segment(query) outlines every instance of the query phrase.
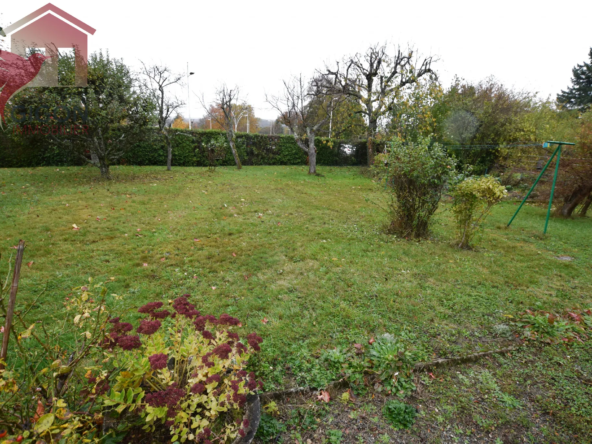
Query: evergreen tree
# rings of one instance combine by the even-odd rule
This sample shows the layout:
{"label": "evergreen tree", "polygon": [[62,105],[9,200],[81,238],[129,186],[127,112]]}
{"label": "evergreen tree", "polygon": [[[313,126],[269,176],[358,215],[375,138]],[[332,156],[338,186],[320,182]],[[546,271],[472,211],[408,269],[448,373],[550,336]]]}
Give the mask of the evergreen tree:
{"label": "evergreen tree", "polygon": [[589,53],[590,63],[579,64],[573,68],[572,86],[568,87],[569,88],[558,95],[558,102],[564,105],[566,108],[579,110],[583,112],[587,110],[592,104],[592,47]]}

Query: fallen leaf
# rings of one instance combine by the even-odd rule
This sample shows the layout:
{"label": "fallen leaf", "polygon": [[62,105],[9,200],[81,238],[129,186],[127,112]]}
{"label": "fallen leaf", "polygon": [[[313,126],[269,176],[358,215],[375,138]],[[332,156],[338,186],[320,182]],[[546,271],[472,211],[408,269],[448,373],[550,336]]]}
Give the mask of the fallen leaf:
{"label": "fallen leaf", "polygon": [[147,263],[143,263],[143,267],[148,267],[148,264]]}
{"label": "fallen leaf", "polygon": [[164,262],[166,259],[165,258],[161,258],[161,262]]}
{"label": "fallen leaf", "polygon": [[236,253],[233,252],[232,255],[233,257],[237,257]]}
{"label": "fallen leaf", "polygon": [[351,398],[354,402],[356,399],[356,398],[353,393],[351,389],[348,389],[347,392],[348,392],[350,396],[350,400]]}
{"label": "fallen leaf", "polygon": [[318,396],[318,400],[320,400],[326,403],[330,402],[330,398],[331,400],[329,393],[326,391],[322,390]]}
{"label": "fallen leaf", "polygon": [[363,346],[362,345],[362,344],[356,343],[355,345],[354,343],[354,347],[358,350],[361,350]]}
{"label": "fallen leaf", "polygon": [[269,322],[267,318],[264,318],[261,322],[264,324],[268,324],[268,322]]}
{"label": "fallen leaf", "polygon": [[72,225],[73,229],[73,230],[77,231],[81,229],[75,224]]}
{"label": "fallen leaf", "polygon": [[200,242],[200,240],[196,238],[195,237],[194,242]]}
{"label": "fallen leaf", "polygon": [[31,261],[27,263],[27,265],[30,269],[32,265],[33,265],[34,261]]}
{"label": "fallen leaf", "polygon": [[375,341],[376,340],[372,337],[368,342],[370,345],[374,343]]}
{"label": "fallen leaf", "polygon": [[213,286],[212,287],[211,286],[212,290],[216,290],[217,287]]}
{"label": "fallen leaf", "polygon": [[36,423],[39,418],[44,415],[45,411],[45,409],[43,404],[39,399],[38,402],[35,414],[33,418],[33,423]]}

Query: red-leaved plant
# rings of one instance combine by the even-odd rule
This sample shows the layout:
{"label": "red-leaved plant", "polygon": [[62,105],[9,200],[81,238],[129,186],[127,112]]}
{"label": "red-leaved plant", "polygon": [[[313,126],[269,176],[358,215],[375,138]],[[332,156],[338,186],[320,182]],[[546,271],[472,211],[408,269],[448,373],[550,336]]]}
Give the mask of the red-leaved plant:
{"label": "red-leaved plant", "polygon": [[238,319],[223,313],[219,318],[200,313],[185,295],[169,302],[170,307],[163,308],[163,302],[151,302],[137,310],[145,315],[134,333],[132,325],[115,318],[109,320],[112,326],[103,344],[112,360],[113,374],[109,377],[112,387],[103,396],[102,403],[117,412],[122,422],[132,424],[139,418],[146,433],[167,428],[173,442],[225,443],[245,434],[249,427],[248,421],[243,419],[247,396],[261,386],[253,373],[247,373],[245,368],[250,356],[259,350],[262,339],[254,333],[248,335],[244,344],[233,330],[241,325]]}

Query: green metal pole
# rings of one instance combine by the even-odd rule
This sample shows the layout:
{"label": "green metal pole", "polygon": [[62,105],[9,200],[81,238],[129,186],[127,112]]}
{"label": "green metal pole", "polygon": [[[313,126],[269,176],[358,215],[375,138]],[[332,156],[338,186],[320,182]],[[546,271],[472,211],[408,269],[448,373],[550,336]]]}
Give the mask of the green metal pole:
{"label": "green metal pole", "polygon": [[545,166],[533,185],[525,197],[517,210],[509,222],[507,226],[509,227],[520,211],[526,201],[527,200],[538,183],[547,169],[551,162],[555,156],[559,151],[561,147],[561,144],[555,151]]}
{"label": "green metal pole", "polygon": [[560,162],[561,152],[562,145],[560,143],[557,150],[557,158],[554,177],[550,197],[548,209],[545,226],[544,231],[546,235],[548,226],[554,195],[555,188],[557,179]]}

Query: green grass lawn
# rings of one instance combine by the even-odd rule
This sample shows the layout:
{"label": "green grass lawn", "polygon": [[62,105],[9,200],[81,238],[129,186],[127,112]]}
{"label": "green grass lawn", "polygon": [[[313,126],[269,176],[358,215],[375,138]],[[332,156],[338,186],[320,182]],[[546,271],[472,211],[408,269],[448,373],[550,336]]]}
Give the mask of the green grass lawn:
{"label": "green grass lawn", "polygon": [[[462,251],[453,247],[454,228],[447,204],[442,204],[433,227],[433,238],[423,242],[406,241],[383,233],[386,214],[375,204],[384,199],[379,189],[356,168],[321,168],[322,177],[308,177],[305,167],[220,168],[214,173],[198,168],[176,168],[168,173],[161,167],[114,167],[112,182],[101,182],[94,168],[66,168],[0,169],[0,250],[5,260],[20,238],[28,242],[24,260],[33,264],[23,269],[18,299],[21,308],[46,288],[31,314],[41,321],[51,315],[60,316],[59,308],[72,287],[83,285],[89,277],[108,282],[111,292],[126,296],[114,309],[134,320],[135,309],[146,302],[189,294],[202,312],[218,315],[226,312],[241,319],[247,331],[256,330],[265,340],[262,361],[271,363],[304,349],[314,355],[320,349],[367,341],[369,337],[408,327],[435,356],[444,357],[496,348],[509,341],[494,334],[494,325],[508,323],[509,317],[527,309],[554,310],[592,306],[592,219],[551,220],[548,236],[542,236],[546,210],[527,205],[509,230],[504,227],[517,207],[513,201],[500,204],[487,221],[475,251]],[[267,371],[268,389],[288,383],[281,366]],[[575,258],[570,262],[557,260],[560,255]]]}

